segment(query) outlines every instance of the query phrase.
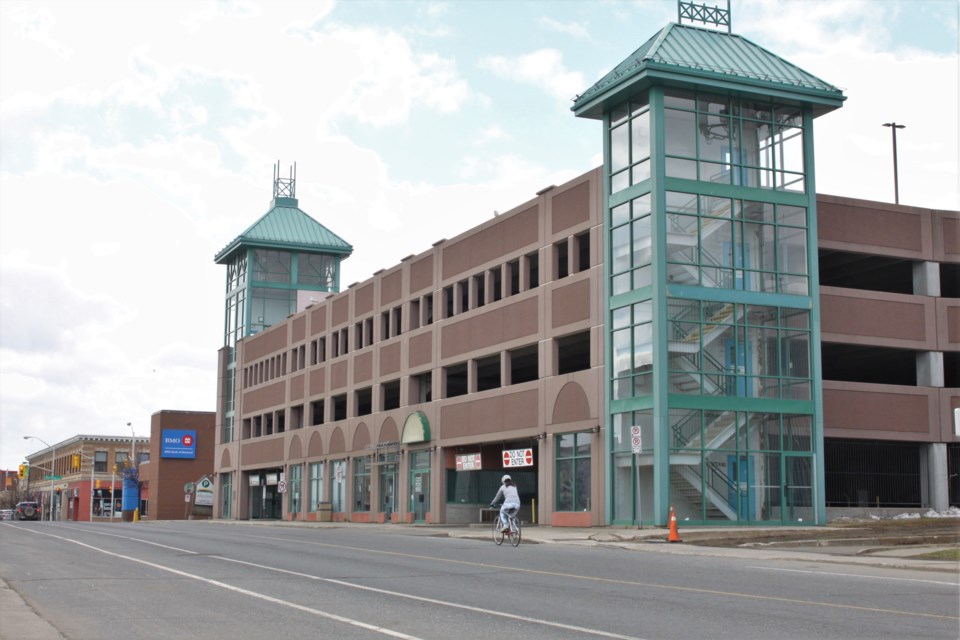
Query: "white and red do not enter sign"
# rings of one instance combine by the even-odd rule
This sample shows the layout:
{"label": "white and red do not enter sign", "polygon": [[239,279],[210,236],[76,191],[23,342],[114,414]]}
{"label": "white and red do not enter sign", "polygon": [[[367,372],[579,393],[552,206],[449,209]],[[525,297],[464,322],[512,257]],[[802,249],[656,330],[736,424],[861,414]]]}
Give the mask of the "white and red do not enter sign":
{"label": "white and red do not enter sign", "polygon": [[524,467],[533,466],[533,448],[527,448],[525,449],[503,450],[503,467]]}

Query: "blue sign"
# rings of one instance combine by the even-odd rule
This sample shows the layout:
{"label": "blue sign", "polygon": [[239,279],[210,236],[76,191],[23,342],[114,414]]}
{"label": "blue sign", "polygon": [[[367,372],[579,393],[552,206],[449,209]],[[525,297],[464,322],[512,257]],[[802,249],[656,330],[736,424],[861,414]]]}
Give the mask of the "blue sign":
{"label": "blue sign", "polygon": [[161,458],[169,458],[192,459],[196,459],[196,431],[190,430],[163,430],[161,437]]}

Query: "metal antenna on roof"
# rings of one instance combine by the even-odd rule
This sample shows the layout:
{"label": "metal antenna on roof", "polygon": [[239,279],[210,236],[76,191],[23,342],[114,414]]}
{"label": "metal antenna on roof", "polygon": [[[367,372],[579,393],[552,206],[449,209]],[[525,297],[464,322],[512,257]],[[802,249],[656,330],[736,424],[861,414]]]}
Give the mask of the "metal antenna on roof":
{"label": "metal antenna on roof", "polygon": [[705,4],[696,4],[692,2],[685,2],[682,0],[678,0],[678,23],[683,24],[685,18],[690,22],[696,22],[713,25],[719,27],[725,26],[728,33],[731,33],[732,25],[730,6],[730,0],[727,0],[725,10],[717,6],[710,7]]}
{"label": "metal antenna on roof", "polygon": [[296,162],[290,169],[289,178],[285,179],[280,177],[279,160],[274,167],[274,183],[273,194],[274,198],[281,197],[296,198]]}

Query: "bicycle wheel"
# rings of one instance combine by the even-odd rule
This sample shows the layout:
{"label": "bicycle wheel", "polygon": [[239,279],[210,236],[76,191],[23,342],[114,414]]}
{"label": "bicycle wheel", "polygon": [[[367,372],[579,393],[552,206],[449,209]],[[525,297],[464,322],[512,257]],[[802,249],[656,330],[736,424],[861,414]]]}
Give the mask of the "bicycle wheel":
{"label": "bicycle wheel", "polygon": [[498,546],[502,544],[504,537],[504,533],[500,527],[500,519],[498,514],[493,521],[493,525],[492,532],[494,541]]}
{"label": "bicycle wheel", "polygon": [[521,528],[519,520],[513,519],[510,524],[509,539],[512,546],[516,547],[520,544],[521,540]]}

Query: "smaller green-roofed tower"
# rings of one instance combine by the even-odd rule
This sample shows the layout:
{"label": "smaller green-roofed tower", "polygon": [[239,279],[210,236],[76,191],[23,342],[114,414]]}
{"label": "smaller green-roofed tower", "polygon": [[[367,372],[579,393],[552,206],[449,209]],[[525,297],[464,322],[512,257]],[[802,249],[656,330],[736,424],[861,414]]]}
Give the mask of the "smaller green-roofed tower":
{"label": "smaller green-roofed tower", "polygon": [[281,178],[278,164],[274,169],[273,201],[269,210],[215,256],[216,263],[227,265],[226,289],[225,346],[233,347],[238,339],[254,334],[285,319],[291,314],[339,290],[340,262],[352,253],[352,246],[301,210],[296,197],[296,168],[292,167],[288,178]]}
{"label": "smaller green-roofed tower", "polygon": [[235,369],[235,348],[238,340],[255,334],[285,319],[290,315],[340,290],[340,263],[352,253],[352,246],[300,209],[296,195],[296,165],[291,167],[288,178],[280,177],[279,162],[274,168],[273,199],[269,210],[215,256],[215,262],[227,266],[225,294],[224,346],[226,350],[225,369],[220,376],[223,383],[222,395],[224,399],[221,444],[232,441]]}
{"label": "smaller green-roofed tower", "polygon": [[575,116],[602,120],[604,144],[605,352],[607,461],[606,510],[608,523],[667,525],[671,506],[686,524],[821,524],[825,522],[813,131],[814,118],[840,107],[845,98],[839,89],[731,31],[730,9],[679,1],[677,23],[668,24],[573,102]]}

